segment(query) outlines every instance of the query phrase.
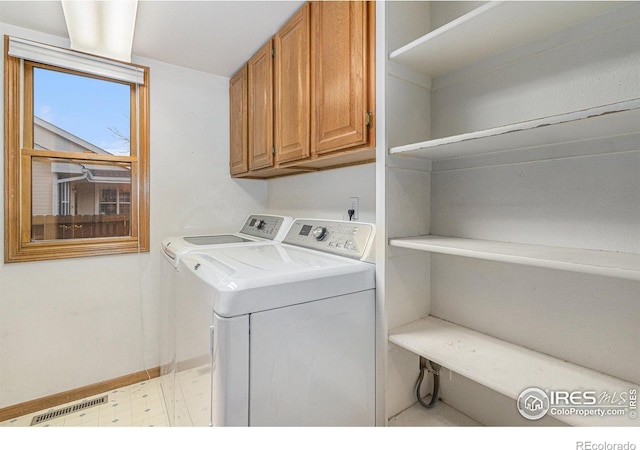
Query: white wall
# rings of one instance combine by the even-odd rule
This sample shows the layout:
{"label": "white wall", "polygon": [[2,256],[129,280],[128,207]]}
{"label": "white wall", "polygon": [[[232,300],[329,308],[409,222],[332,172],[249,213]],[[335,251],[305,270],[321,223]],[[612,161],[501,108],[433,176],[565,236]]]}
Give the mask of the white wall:
{"label": "white wall", "polygon": [[[134,57],[134,62],[150,66],[151,72],[151,251],[147,253],[54,261],[0,264],[0,408],[154,367],[159,366],[160,318],[159,292],[162,257],[159,251],[160,240],[166,236],[207,230],[214,226],[226,229],[237,228],[248,213],[267,211],[267,182],[258,180],[232,180],[228,173],[229,124],[228,120],[228,79],[170,65]],[[68,48],[66,40],[0,23],[0,34],[8,34]]]}
{"label": "white wall", "polygon": [[357,221],[375,223],[375,164],[365,164],[318,172],[271,179],[268,182],[268,208],[271,213],[286,215],[298,218],[319,218],[337,220],[348,220],[347,212],[350,197],[358,197],[360,213]]}

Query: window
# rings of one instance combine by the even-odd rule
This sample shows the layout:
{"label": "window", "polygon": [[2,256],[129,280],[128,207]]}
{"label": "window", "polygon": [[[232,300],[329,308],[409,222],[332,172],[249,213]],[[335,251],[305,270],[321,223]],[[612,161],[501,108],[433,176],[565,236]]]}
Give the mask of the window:
{"label": "window", "polygon": [[[148,177],[149,167],[148,68],[121,63],[14,38],[5,38],[5,262],[13,262],[149,251],[149,200]],[[126,73],[130,68],[133,77]]]}

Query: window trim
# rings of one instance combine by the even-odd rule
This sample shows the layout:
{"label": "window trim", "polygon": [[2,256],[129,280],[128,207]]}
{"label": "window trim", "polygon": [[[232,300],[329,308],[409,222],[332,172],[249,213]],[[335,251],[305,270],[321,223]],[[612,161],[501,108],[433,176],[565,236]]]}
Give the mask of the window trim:
{"label": "window trim", "polygon": [[[137,120],[137,127],[131,127],[131,156],[125,157],[112,155],[80,154],[73,152],[38,150],[32,148],[21,148],[20,142],[25,128],[32,119],[30,88],[23,87],[23,80],[30,72],[29,67],[46,67],[46,65],[24,61],[27,69],[23,68],[22,59],[8,55],[9,36],[5,36],[4,68],[5,82],[4,90],[5,102],[5,189],[4,193],[5,207],[5,263],[144,252],[149,252],[149,135],[149,67],[132,64],[130,65],[144,71],[144,84],[135,84],[135,95],[131,95],[131,119],[133,125]],[[71,239],[49,241],[31,241],[31,159],[38,156],[43,157],[86,161],[125,162],[131,163],[131,196],[132,236],[126,237]],[[54,70],[98,78],[94,75],[53,66]],[[102,78],[110,81],[123,82],[115,79]],[[29,141],[25,135],[25,145]],[[27,122],[27,113],[31,114]]]}

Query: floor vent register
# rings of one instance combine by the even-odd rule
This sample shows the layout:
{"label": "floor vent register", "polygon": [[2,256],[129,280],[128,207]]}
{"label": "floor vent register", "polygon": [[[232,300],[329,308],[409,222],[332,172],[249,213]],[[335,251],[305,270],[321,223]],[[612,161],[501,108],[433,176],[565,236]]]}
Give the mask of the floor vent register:
{"label": "floor vent register", "polygon": [[37,425],[50,420],[76,412],[82,410],[108,403],[108,394],[94,399],[86,400],[77,404],[68,406],[47,412],[33,417],[32,421],[30,425],[31,426]]}

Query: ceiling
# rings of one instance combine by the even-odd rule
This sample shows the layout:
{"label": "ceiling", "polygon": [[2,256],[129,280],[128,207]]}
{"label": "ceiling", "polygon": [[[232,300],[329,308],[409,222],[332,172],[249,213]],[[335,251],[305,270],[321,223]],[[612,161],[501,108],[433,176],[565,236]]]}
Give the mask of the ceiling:
{"label": "ceiling", "polygon": [[[300,1],[282,1],[202,0],[196,1],[172,0],[139,0],[132,54],[139,56],[223,76],[230,77],[264,43],[269,39],[304,2]],[[59,0],[39,1],[16,1],[0,0],[0,21],[9,24],[69,39],[62,7]]]}

